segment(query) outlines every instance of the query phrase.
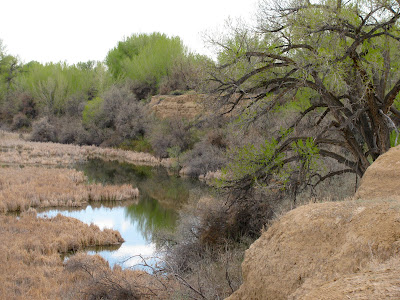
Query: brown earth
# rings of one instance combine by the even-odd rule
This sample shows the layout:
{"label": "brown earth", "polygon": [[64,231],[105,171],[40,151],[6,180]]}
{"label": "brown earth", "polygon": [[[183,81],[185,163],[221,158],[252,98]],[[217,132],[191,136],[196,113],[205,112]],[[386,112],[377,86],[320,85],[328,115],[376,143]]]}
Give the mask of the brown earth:
{"label": "brown earth", "polygon": [[[152,97],[149,106],[152,111],[154,111],[157,116],[163,119],[172,119],[174,118],[192,120],[200,116],[205,117],[213,114],[219,111],[221,113],[226,117],[237,116],[242,109],[249,103],[247,100],[242,100],[230,113],[226,113],[232,108],[228,105],[220,107],[214,95],[188,93],[183,95],[157,95]],[[231,102],[234,102],[238,95],[234,95]]]}
{"label": "brown earth", "polygon": [[361,184],[354,198],[383,199],[393,199],[400,200],[400,146],[389,149],[389,151],[379,157],[367,170],[362,179]]}
{"label": "brown earth", "polygon": [[202,94],[186,94],[182,95],[161,95],[153,96],[150,103],[149,102],[149,107],[161,118],[175,118],[175,117],[187,119],[192,119],[202,113],[204,109],[203,103],[206,95]]}
{"label": "brown earth", "polygon": [[400,299],[400,200],[398,187],[400,182],[400,147],[396,147],[381,157],[366,172],[355,199],[341,202],[314,203],[300,207],[288,213],[270,227],[246,252],[242,267],[244,283],[229,299],[396,299]]}

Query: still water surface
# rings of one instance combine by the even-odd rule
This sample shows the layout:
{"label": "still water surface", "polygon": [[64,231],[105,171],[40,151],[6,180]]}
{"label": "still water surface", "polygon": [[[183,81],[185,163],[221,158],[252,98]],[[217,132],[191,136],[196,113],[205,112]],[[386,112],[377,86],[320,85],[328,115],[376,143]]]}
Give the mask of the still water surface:
{"label": "still water surface", "polygon": [[116,201],[110,202],[100,202],[92,203],[83,208],[73,208],[47,209],[38,215],[51,217],[60,214],[78,219],[88,224],[93,223],[102,228],[111,228],[119,231],[125,241],[121,246],[99,248],[88,251],[89,255],[96,253],[108,260],[111,266],[117,263],[126,268],[135,265],[142,260],[138,257],[129,258],[136,255],[141,255],[146,258],[152,257],[156,247],[152,238],[154,232],[161,229],[166,230],[174,230],[178,215],[178,211],[188,200],[191,189],[201,189],[205,192],[206,188],[197,181],[169,175],[166,169],[161,167],[137,166],[130,164],[114,162],[107,162],[100,160],[92,160],[87,163],[77,166],[77,169],[83,171],[90,181],[105,184],[120,184],[129,183],[139,188],[140,195],[139,199],[121,202]]}

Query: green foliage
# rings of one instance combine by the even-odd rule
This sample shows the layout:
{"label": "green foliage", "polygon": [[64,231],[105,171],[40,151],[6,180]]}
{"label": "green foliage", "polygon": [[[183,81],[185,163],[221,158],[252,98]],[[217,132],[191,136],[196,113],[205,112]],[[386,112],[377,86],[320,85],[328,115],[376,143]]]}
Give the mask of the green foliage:
{"label": "green foliage", "polygon": [[266,140],[258,147],[253,144],[248,144],[242,147],[235,147],[227,152],[231,162],[222,170],[222,180],[217,181],[219,186],[224,186],[227,182],[239,180],[248,177],[254,177],[259,170],[265,170],[282,166],[282,162],[284,157],[283,153],[276,155],[276,151],[278,146],[278,141],[274,139]]}
{"label": "green foliage", "polygon": [[400,139],[399,135],[400,135],[398,130],[393,130],[390,135],[390,143],[391,147],[395,147],[395,146],[399,145]]}
{"label": "green foliage", "polygon": [[95,64],[92,60],[88,62],[70,66],[65,63],[50,63],[43,65],[37,62],[31,62],[23,66],[23,71],[16,81],[16,89],[29,92],[33,96],[36,103],[43,113],[64,114],[68,100],[75,95],[79,94],[84,96],[87,100],[91,100],[107,88],[111,83],[110,78],[104,66],[100,63]]}
{"label": "green foliage", "polygon": [[84,125],[88,126],[92,124],[95,124],[98,118],[101,117],[103,104],[104,103],[104,99],[97,97],[91,100],[86,104],[82,114],[82,121]]}
{"label": "green foliage", "polygon": [[295,142],[293,142],[291,146],[294,151],[300,158],[300,165],[297,167],[307,170],[307,174],[311,171],[316,171],[319,167],[318,163],[319,155],[319,149],[314,143],[313,139],[309,138],[308,138],[304,140],[300,139]]}
{"label": "green foliage", "polygon": [[186,50],[179,37],[167,37],[165,34],[157,33],[151,34],[135,34],[118,43],[117,47],[109,51],[105,61],[114,79],[118,80],[127,78],[148,88],[152,93],[156,92],[159,87],[161,80],[170,73],[176,61],[186,56]]}
{"label": "green foliage", "polygon": [[153,150],[151,144],[148,140],[143,137],[140,138],[135,140],[126,140],[120,145],[117,147],[125,150],[129,150],[139,152],[153,153]]}

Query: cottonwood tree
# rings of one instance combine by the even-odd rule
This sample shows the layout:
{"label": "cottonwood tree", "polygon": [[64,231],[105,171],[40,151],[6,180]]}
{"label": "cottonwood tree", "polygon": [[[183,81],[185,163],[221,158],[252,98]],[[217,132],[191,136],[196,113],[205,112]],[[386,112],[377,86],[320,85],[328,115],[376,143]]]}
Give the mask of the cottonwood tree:
{"label": "cottonwood tree", "polygon": [[[400,30],[399,25],[400,1],[384,0],[317,1],[301,0],[261,1],[258,17],[258,27],[254,30],[236,28],[229,40],[213,41],[223,48],[219,55],[219,66],[212,75],[212,80],[218,83],[217,94],[227,113],[239,105],[245,106],[244,115],[249,120],[272,114],[283,107],[296,105],[298,114],[289,124],[257,149],[252,145],[234,150],[234,162],[230,165],[225,185],[247,190],[256,183],[267,185],[274,181],[274,174],[280,174],[287,179],[290,172],[296,170],[299,177],[312,186],[333,176],[345,173],[355,173],[361,177],[370,164],[391,147],[391,134],[398,132],[394,125],[400,116],[397,104],[400,87]],[[335,161],[336,167],[332,169],[317,168],[314,164],[316,157]],[[308,125],[308,130],[303,130],[305,121]]]}

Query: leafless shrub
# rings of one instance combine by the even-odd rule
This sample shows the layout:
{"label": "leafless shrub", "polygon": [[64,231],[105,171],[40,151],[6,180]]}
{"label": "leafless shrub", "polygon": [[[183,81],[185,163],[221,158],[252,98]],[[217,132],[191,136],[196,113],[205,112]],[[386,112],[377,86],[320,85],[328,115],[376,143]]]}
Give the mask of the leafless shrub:
{"label": "leafless shrub", "polygon": [[17,130],[25,127],[29,127],[30,125],[30,121],[26,115],[22,113],[17,113],[19,114],[14,115],[13,120],[11,126],[12,130]]}
{"label": "leafless shrub", "polygon": [[188,297],[194,299],[221,299],[227,297],[239,287],[242,281],[241,270],[241,264],[243,257],[245,248],[247,248],[249,243],[243,236],[238,242],[230,241],[226,238],[230,234],[227,232],[229,225],[222,219],[227,217],[220,202],[210,198],[204,198],[196,205],[193,204],[185,208],[181,213],[180,223],[175,233],[171,236],[166,236],[165,251],[164,261],[163,265],[168,273],[175,277],[180,286],[175,293],[181,297]]}
{"label": "leafless shrub", "polygon": [[155,154],[156,155],[161,158],[165,158],[169,156],[168,149],[173,147],[178,148],[181,152],[185,151],[191,147],[193,143],[193,138],[192,133],[189,127],[181,120],[163,120],[155,124],[151,130],[149,138],[151,144]]}
{"label": "leafless shrub", "polygon": [[119,109],[116,116],[115,122],[116,130],[120,136],[126,139],[136,139],[145,135],[149,128],[148,113],[143,103],[134,101],[136,102],[125,102]]}
{"label": "leafless shrub", "polygon": [[80,93],[71,96],[66,100],[65,107],[65,111],[66,115],[74,118],[81,117],[84,109],[86,100],[84,95]]}
{"label": "leafless shrub", "polygon": [[32,124],[32,131],[30,139],[33,141],[46,142],[56,142],[56,130],[54,126],[50,123],[48,118],[44,117],[36,121]]}
{"label": "leafless shrub", "polygon": [[70,297],[71,294],[80,299],[96,300],[105,299],[103,300],[120,299],[141,299],[141,294],[137,286],[135,286],[125,279],[116,276],[109,267],[107,262],[105,261],[99,256],[76,255],[68,260],[65,266],[65,271],[73,274],[76,279],[77,285],[71,287],[74,291],[69,291]]}
{"label": "leafless shrub", "polygon": [[194,177],[198,177],[200,175],[206,175],[207,172],[214,172],[220,169],[225,165],[226,161],[224,149],[221,145],[223,144],[222,139],[219,135],[215,137],[207,136],[203,140],[195,144],[192,150],[185,154],[182,160],[183,167],[181,171],[183,174]]}

